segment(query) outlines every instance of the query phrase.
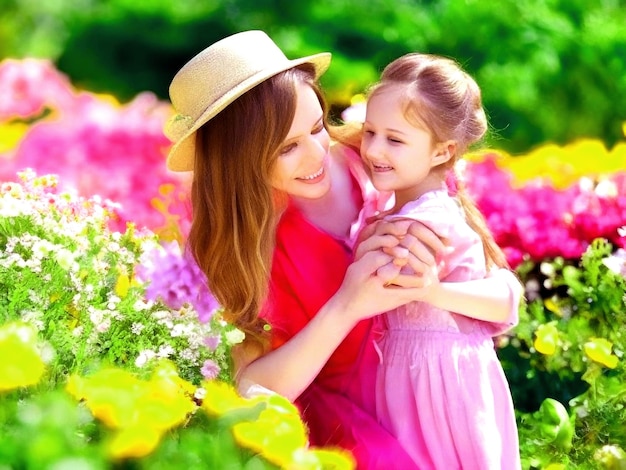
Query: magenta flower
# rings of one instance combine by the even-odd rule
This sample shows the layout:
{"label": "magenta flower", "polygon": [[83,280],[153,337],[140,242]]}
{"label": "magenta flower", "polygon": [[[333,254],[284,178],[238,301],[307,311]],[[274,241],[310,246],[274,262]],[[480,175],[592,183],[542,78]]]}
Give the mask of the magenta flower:
{"label": "magenta flower", "polygon": [[513,187],[511,175],[497,166],[493,158],[487,157],[482,162],[468,164],[464,177],[468,191],[484,215],[497,243],[502,247],[510,264],[516,268],[526,257],[536,261],[559,256],[570,259],[579,258],[593,240],[600,237],[605,238],[617,246],[624,246],[624,240],[617,235],[617,230],[626,220],[626,173],[617,173],[598,183],[582,180],[577,184],[563,190],[557,190],[549,183],[542,179],[530,180],[519,188]]}
{"label": "magenta flower", "polygon": [[159,101],[152,93],[142,93],[129,103],[121,105],[112,98],[74,90],[67,79],[44,61],[23,60],[0,62],[0,88],[10,90],[0,98],[0,121],[14,118],[35,117],[45,108],[52,110],[52,114],[41,116],[29,127],[18,147],[5,156],[0,171],[0,181],[14,181],[16,173],[26,168],[32,168],[39,174],[57,174],[64,190],[75,192],[84,197],[98,196],[105,200],[115,201],[119,206],[112,224],[114,229],[123,231],[129,221],[140,227],[146,227],[157,233],[168,232],[166,239],[181,239],[187,229],[190,216],[190,206],[186,198],[188,183],[183,175],[170,172],[165,168],[165,155],[170,142],[161,131],[172,110],[168,103]]}
{"label": "magenta flower", "polygon": [[57,71],[50,61],[31,58],[21,60],[7,59],[0,62],[0,82],[2,89],[0,96],[0,122],[16,118],[26,119],[39,116],[47,108],[64,108],[72,99],[71,86],[67,77]]}

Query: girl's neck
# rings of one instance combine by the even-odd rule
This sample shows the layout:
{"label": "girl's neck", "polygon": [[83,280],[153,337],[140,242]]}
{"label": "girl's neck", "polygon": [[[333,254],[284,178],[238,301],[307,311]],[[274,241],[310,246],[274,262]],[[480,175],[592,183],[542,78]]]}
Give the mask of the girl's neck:
{"label": "girl's neck", "polygon": [[403,206],[412,201],[416,201],[425,194],[433,191],[442,190],[447,191],[447,186],[445,181],[440,178],[427,178],[417,186],[407,189],[395,191],[395,204],[392,213],[396,213],[400,211]]}

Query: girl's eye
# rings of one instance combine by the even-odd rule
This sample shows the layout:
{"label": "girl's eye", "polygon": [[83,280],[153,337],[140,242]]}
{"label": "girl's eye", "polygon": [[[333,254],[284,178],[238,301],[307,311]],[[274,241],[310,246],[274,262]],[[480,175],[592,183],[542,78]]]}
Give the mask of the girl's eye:
{"label": "girl's eye", "polygon": [[389,137],[391,138],[388,138],[388,139],[391,143],[398,144],[404,143],[402,141],[394,138]]}

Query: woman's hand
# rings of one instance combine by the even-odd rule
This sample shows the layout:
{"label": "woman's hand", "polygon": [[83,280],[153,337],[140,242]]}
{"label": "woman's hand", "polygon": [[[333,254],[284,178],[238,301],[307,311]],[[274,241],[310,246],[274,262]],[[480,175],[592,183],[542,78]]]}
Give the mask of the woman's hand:
{"label": "woman's hand", "polygon": [[[384,266],[393,265],[393,257],[379,249],[366,252],[349,266],[342,284],[337,292],[329,302],[333,311],[341,312],[340,316],[343,321],[339,320],[338,327],[351,329],[360,320],[374,316],[420,298],[423,292],[423,282],[405,282],[406,286],[394,288],[389,287],[388,279],[378,273]],[[417,277],[411,274],[410,279]]]}
{"label": "woman's hand", "polygon": [[379,220],[365,227],[360,234],[358,244],[355,253],[355,259],[358,260],[371,251],[381,250],[385,253],[393,257],[393,262],[384,265],[378,270],[378,274],[386,283],[404,287],[427,287],[437,280],[437,254],[444,252],[446,248],[444,242],[432,231],[425,225],[410,219],[401,219],[393,221]]}

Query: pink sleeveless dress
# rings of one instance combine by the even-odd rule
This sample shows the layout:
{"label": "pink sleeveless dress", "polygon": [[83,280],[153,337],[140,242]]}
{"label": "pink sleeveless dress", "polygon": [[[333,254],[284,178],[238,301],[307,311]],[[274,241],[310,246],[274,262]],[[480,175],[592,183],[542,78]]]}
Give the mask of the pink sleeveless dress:
{"label": "pink sleeveless dress", "polygon": [[[375,395],[378,421],[395,436],[420,470],[475,470],[505,470],[521,468],[514,409],[508,384],[494,348],[493,336],[503,333],[518,322],[517,309],[519,299],[512,298],[509,318],[502,324],[482,321],[435,308],[424,302],[413,302],[381,316],[378,322],[380,334],[378,341],[380,356]],[[440,273],[441,281],[461,281],[484,278],[486,273],[483,249],[479,236],[466,224],[462,210],[444,190],[430,192],[404,206],[401,212],[391,217],[409,217],[423,222],[441,236],[448,238],[455,249],[445,260],[444,272]]]}

